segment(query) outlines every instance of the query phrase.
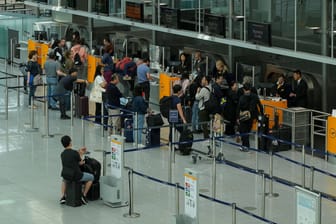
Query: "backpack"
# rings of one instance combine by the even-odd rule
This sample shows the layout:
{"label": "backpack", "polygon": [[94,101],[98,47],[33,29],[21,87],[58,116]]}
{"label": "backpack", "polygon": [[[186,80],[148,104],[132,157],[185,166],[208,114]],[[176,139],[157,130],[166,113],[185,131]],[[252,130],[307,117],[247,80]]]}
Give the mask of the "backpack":
{"label": "backpack", "polygon": [[77,65],[82,65],[82,62],[80,57],[78,53],[76,53],[74,57],[74,64]]}
{"label": "backpack", "polygon": [[172,100],[172,96],[165,96],[161,98],[159,102],[160,106],[160,113],[161,113],[163,117],[168,118],[169,116],[169,112],[171,108]]}
{"label": "backpack", "polygon": [[125,65],[130,62],[133,61],[128,57],[126,57],[116,63],[116,70],[119,70],[123,72],[125,68]]}
{"label": "backpack", "polygon": [[86,172],[90,173],[94,175],[94,183],[99,182],[100,177],[101,173],[101,166],[100,162],[93,158],[87,157],[86,155],[85,160],[85,164],[80,168],[82,168],[82,172]]}
{"label": "backpack", "polygon": [[205,110],[210,114],[215,114],[218,110],[220,105],[219,104],[218,100],[213,91],[211,91],[208,87],[204,87],[210,92],[210,95],[209,100],[204,102]]}
{"label": "backpack", "polygon": [[192,148],[192,141],[194,140],[193,135],[193,133],[188,129],[184,129],[181,133],[179,140],[179,142],[187,142],[185,143],[180,143],[178,146],[180,151],[182,155],[190,155]]}

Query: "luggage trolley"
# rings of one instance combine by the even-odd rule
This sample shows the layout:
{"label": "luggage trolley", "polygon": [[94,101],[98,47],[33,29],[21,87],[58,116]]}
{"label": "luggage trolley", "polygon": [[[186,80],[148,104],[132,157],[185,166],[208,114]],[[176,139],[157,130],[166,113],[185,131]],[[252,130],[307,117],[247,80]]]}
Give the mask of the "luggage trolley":
{"label": "luggage trolley", "polygon": [[[225,160],[224,154],[223,151],[223,143],[220,141],[216,141],[215,137],[222,136],[223,136],[225,129],[225,128],[227,121],[226,121],[218,114],[217,114],[213,116],[209,115],[211,116],[210,129],[210,135],[211,137],[209,141],[210,141],[210,145],[208,147],[208,151],[207,153],[203,151],[195,149],[193,149],[191,155],[193,164],[197,164],[197,160],[206,159],[208,160],[213,159],[214,155],[216,158],[216,160],[221,161]],[[215,155],[216,151],[215,148],[218,146],[220,149],[217,155]]]}

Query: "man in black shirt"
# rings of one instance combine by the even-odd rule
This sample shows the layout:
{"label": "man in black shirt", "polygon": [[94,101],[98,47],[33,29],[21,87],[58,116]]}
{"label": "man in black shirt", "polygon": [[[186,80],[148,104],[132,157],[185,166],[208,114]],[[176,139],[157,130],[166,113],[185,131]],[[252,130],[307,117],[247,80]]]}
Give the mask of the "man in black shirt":
{"label": "man in black shirt", "polygon": [[78,72],[76,68],[71,68],[69,71],[69,75],[66,76],[59,81],[57,85],[53,94],[55,99],[59,101],[59,104],[61,116],[60,118],[63,119],[69,119],[71,118],[67,115],[66,114],[66,95],[64,94],[70,94],[70,93],[73,89],[73,87],[75,82],[81,83],[86,82],[88,81],[81,79],[77,79],[77,74]]}
{"label": "man in black shirt", "polygon": [[72,149],[72,142],[69,136],[66,135],[61,138],[61,142],[64,148],[65,148],[61,155],[62,165],[62,170],[61,175],[64,179],[62,183],[62,187],[61,191],[62,195],[60,202],[62,204],[64,204],[66,200],[65,190],[66,186],[64,181],[76,181],[85,182],[85,186],[81,200],[82,200],[83,204],[87,204],[86,196],[92,184],[94,177],[91,173],[81,172],[80,166],[85,164],[81,157],[87,149],[83,147],[76,151]]}
{"label": "man in black shirt", "polygon": [[[117,85],[119,83],[119,79],[117,74],[113,74],[111,78],[111,80],[107,87],[106,92],[108,110],[109,118],[109,125],[113,127],[115,134],[120,132],[121,125],[120,122],[120,117],[117,115],[120,115],[120,99],[122,96],[122,94],[118,88]],[[110,128],[110,134],[112,134],[112,130]]]}

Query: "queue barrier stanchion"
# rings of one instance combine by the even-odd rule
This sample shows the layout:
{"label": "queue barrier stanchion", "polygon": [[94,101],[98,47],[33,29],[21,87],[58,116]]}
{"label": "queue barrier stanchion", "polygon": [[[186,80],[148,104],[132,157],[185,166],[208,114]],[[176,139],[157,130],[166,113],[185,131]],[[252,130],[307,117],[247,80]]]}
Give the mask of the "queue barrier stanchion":
{"label": "queue barrier stanchion", "polygon": [[259,138],[258,133],[259,135],[258,131],[258,127],[255,134],[255,147],[257,150],[256,149],[255,153],[256,169],[255,169],[257,173],[259,169],[259,158],[257,157],[259,157],[258,153],[259,155],[259,143],[258,145],[259,141],[258,143]]}
{"label": "queue barrier stanchion", "polygon": [[210,122],[211,138],[212,160],[212,197],[215,198],[216,198],[216,150],[215,133],[213,129],[213,123],[214,121],[213,116]]}
{"label": "queue barrier stanchion", "polygon": [[305,172],[305,164],[306,166],[305,157],[305,147],[303,144],[302,149],[302,165],[303,163],[302,168],[302,187],[305,188],[305,177],[306,179],[305,175],[306,177]]}
{"label": "queue barrier stanchion", "polygon": [[50,135],[49,128],[49,114],[48,105],[49,99],[47,98],[45,99],[45,103],[44,105],[46,113],[45,120],[45,134],[41,136],[45,138],[51,138],[55,136],[51,134]]}
{"label": "queue barrier stanchion", "polygon": [[315,169],[314,166],[312,166],[310,167],[311,175],[310,190],[311,191],[315,190],[314,189],[314,173]]}
{"label": "queue barrier stanchion", "polygon": [[134,211],[134,197],[133,174],[133,169],[129,169],[128,173],[129,187],[129,210],[127,214],[126,212],[123,216],[127,218],[136,218],[140,217],[140,214],[135,212]]}
{"label": "queue barrier stanchion", "polygon": [[[175,143],[175,131],[176,133],[175,123],[173,123],[172,130],[172,134],[171,132],[172,136],[172,142]],[[175,145],[172,145],[172,163],[176,164],[175,163]]]}
{"label": "queue barrier stanchion", "polygon": [[180,199],[180,195],[179,190],[180,186],[178,182],[176,183],[175,184],[175,192],[176,208],[176,216],[180,215],[180,201],[179,203]]}
{"label": "queue barrier stanchion", "polygon": [[104,137],[104,128],[105,130],[104,123],[105,118],[104,115],[104,103],[102,100],[101,107],[101,136]]}
{"label": "queue barrier stanchion", "polygon": [[[20,107],[20,91],[18,87],[17,90],[17,107]],[[17,75],[17,86],[20,86],[20,77],[21,76]]]}
{"label": "queue barrier stanchion", "polygon": [[269,179],[270,177],[269,185],[269,193],[266,194],[267,196],[272,197],[278,197],[279,195],[278,193],[274,193],[273,190],[273,150],[271,147],[269,154]]}
{"label": "queue barrier stanchion", "polygon": [[[134,132],[135,141],[135,145],[137,149],[138,147],[138,140],[139,142],[138,135],[138,130],[139,132],[138,127],[139,129],[138,124],[138,113],[137,111],[134,115],[133,113],[134,120],[133,118],[134,129],[132,129],[136,131],[132,131]],[[142,130],[141,131],[142,133]]]}
{"label": "queue barrier stanchion", "polygon": [[262,195],[261,204],[261,215],[264,219],[265,217],[265,206],[266,202],[265,200],[266,192],[265,194],[266,187],[266,183],[265,174],[263,170],[260,170],[258,171],[261,176],[261,180],[262,182],[261,184],[262,188],[261,197]]}
{"label": "queue barrier stanchion", "polygon": [[6,106],[5,111],[6,109],[5,114],[5,120],[8,120],[8,113],[9,101],[8,103],[9,99],[8,87],[6,85],[5,90],[5,108]]}
{"label": "queue barrier stanchion", "polygon": [[236,203],[232,203],[231,205],[232,209],[232,224],[236,224]]}
{"label": "queue barrier stanchion", "polygon": [[81,124],[82,134],[82,146],[85,146],[85,127],[84,120],[84,116],[81,116],[81,120],[82,120]]}
{"label": "queue barrier stanchion", "polygon": [[35,127],[35,121],[34,116],[35,118],[34,112],[35,108],[34,110],[34,96],[31,96],[31,103],[30,107],[31,111],[30,116],[31,114],[30,119],[30,128],[25,131],[31,132],[35,132],[39,130],[37,129],[39,128]]}
{"label": "queue barrier stanchion", "polygon": [[75,92],[71,91],[70,96],[70,110],[71,124],[72,128],[74,125],[74,116],[73,118],[74,114],[74,93]]}

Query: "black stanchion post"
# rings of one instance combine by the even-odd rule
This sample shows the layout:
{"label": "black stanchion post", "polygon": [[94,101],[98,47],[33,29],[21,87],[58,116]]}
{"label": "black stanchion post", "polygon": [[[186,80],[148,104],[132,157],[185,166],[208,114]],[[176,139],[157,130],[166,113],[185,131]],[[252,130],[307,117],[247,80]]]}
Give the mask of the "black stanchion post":
{"label": "black stanchion post", "polygon": [[231,205],[232,209],[232,224],[236,224],[236,203],[232,203]]}
{"label": "black stanchion post", "polygon": [[[172,181],[172,151],[173,145],[172,141],[169,141],[169,154],[168,169],[168,182],[171,183]],[[171,128],[170,126],[169,128]]]}
{"label": "black stanchion post", "polygon": [[104,136],[104,128],[105,130],[104,123],[104,118],[105,120],[104,113],[104,103],[102,100],[101,107],[101,134],[103,138]]}
{"label": "black stanchion post", "polygon": [[302,168],[302,187],[305,188],[305,164],[306,166],[305,161],[305,147],[303,144],[302,149],[302,165],[303,163]]}
{"label": "black stanchion post", "polygon": [[314,170],[315,170],[314,166],[312,166],[310,167],[311,175],[311,180],[310,191],[313,191],[314,189]]}
{"label": "black stanchion post", "polygon": [[175,191],[176,207],[176,216],[180,215],[180,208],[179,201],[180,199],[179,194],[180,196],[179,192],[179,188],[180,186],[178,182],[176,183],[175,184]]}
{"label": "black stanchion post", "polygon": [[128,213],[127,213],[122,216],[129,218],[136,218],[140,217],[140,214],[134,212],[134,196],[133,179],[133,169],[131,169],[128,171],[129,187],[129,209]]}
{"label": "black stanchion post", "polygon": [[136,134],[134,134],[135,140],[134,138],[135,142],[135,145],[137,149],[138,147],[138,140],[139,142],[138,135],[138,130],[139,132],[138,127],[138,114],[136,111],[135,114],[132,116],[134,117],[133,121],[134,121],[133,123],[134,129],[132,129],[136,131],[132,131]]}
{"label": "black stanchion post", "polygon": [[[172,143],[175,143],[175,131],[176,131],[175,127],[175,123],[173,123],[172,132]],[[172,144],[172,163],[175,163],[175,144]]]}
{"label": "black stanchion post", "polygon": [[74,116],[73,118],[74,114],[74,95],[73,91],[71,91],[70,96],[70,110],[71,124],[73,128],[74,125]]}

